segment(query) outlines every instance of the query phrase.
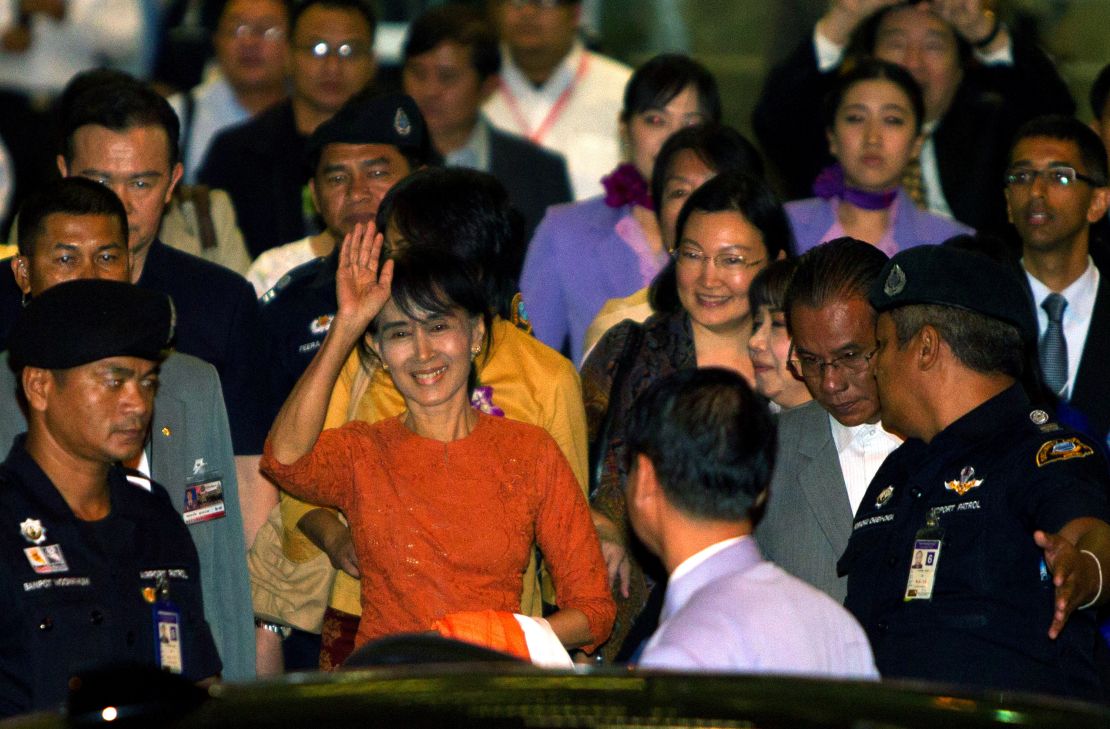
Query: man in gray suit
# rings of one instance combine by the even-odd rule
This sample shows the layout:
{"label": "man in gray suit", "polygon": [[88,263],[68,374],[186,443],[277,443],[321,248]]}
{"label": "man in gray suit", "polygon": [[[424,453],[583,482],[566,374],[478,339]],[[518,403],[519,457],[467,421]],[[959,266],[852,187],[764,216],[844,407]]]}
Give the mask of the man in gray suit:
{"label": "man in gray suit", "polygon": [[[149,489],[151,479],[166,488],[187,526],[198,552],[206,617],[223,663],[223,677],[230,680],[247,680],[255,675],[255,639],[241,512],[228,419],[215,367],[190,355],[173,353],[162,363],[148,442],[136,463],[125,464],[137,470],[130,478],[138,487]],[[52,183],[27,199],[20,212],[21,254],[11,260],[15,278],[26,297],[32,297],[63,281],[90,278],[130,281],[126,213],[120,201],[108,188],[83,178],[66,178]],[[0,443],[10,444],[16,435],[26,430],[26,419],[18,401],[16,382],[5,351],[0,358]]]}
{"label": "man in gray suit", "polygon": [[837,577],[836,564],[850,537],[853,515],[876,470],[901,440],[883,429],[880,423],[880,404],[870,362],[876,350],[875,315],[866,295],[888,258],[874,246],[851,238],[841,238],[814,248],[802,257],[785,297],[784,308],[793,343],[792,368],[803,379],[815,401],[780,414],[776,465],[767,512],[760,528],[760,542],[768,558],[841,602],[846,595],[846,580]]}

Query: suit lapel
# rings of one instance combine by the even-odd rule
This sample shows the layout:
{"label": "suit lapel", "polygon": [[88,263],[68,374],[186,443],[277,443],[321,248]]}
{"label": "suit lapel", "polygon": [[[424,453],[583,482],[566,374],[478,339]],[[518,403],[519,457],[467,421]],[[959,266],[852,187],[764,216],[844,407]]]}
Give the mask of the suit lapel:
{"label": "suit lapel", "polygon": [[812,418],[801,431],[814,435],[799,442],[799,455],[807,460],[798,471],[799,486],[834,552],[839,555],[845,549],[850,531],[852,512],[827,412],[818,406],[810,408],[806,419]]}
{"label": "suit lapel", "polygon": [[1110,282],[1109,277],[1100,270],[1100,278],[1091,319],[1070,400],[1088,418],[1100,437],[1104,437],[1110,427],[1110,381],[1106,378],[1104,368],[1110,357]]}
{"label": "suit lapel", "polygon": [[183,488],[185,478],[188,474],[184,471],[185,445],[184,439],[186,406],[185,402],[171,395],[164,394],[164,390],[157,395],[151,426],[151,478],[166,488],[175,507],[179,512],[183,512],[184,504]]}

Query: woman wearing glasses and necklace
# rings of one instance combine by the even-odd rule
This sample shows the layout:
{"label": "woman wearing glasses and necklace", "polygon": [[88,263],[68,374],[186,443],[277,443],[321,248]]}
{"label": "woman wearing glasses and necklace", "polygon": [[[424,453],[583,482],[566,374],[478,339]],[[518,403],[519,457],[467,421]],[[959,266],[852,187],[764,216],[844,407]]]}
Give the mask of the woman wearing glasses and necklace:
{"label": "woman wearing glasses and necklace", "polygon": [[581,372],[591,443],[600,442],[600,472],[592,498],[595,520],[618,603],[618,622],[604,652],[607,659],[624,658],[652,629],[650,618],[628,640],[625,652],[620,648],[647,599],[651,583],[642,570],[629,539],[624,491],[628,468],[623,427],[635,398],[660,378],[678,370],[696,367],[730,368],[754,382],[754,369],[746,348],[753,326],[747,291],[755,275],[770,262],[793,254],[793,240],[784,210],[765,182],[745,174],[728,172],[711,179],[690,196],[678,216],[676,246],[672,260],[652,284],[650,299],[655,314],[641,325],[627,320],[609,330],[588,357]]}

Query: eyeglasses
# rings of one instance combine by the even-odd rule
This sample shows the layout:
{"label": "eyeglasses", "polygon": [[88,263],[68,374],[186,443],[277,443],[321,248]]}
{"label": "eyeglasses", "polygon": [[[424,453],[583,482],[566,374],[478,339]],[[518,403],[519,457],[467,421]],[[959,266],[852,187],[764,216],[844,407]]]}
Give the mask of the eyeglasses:
{"label": "eyeglasses", "polygon": [[237,39],[258,38],[271,42],[276,42],[281,40],[285,37],[285,33],[284,29],[278,26],[262,26],[243,23],[232,27],[225,27],[219,32],[228,37],[233,37]]}
{"label": "eyeglasses", "polygon": [[731,253],[721,253],[714,256],[708,256],[692,248],[681,246],[673,253],[677,266],[685,268],[703,267],[711,260],[717,268],[728,273],[735,273],[760,266],[767,259],[763,258],[754,261],[750,261],[741,256]]}
{"label": "eyeglasses", "polygon": [[1026,187],[1032,185],[1038,176],[1044,175],[1048,184],[1058,187],[1069,187],[1077,181],[1082,181],[1094,187],[1100,187],[1104,185],[1093,178],[1079,173],[1073,168],[1069,166],[1054,166],[1041,170],[1036,170],[1029,168],[1014,168],[1008,171],[1005,177],[1005,182],[1008,187]]}
{"label": "eyeglasses", "polygon": [[877,352],[877,346],[867,353],[852,351],[828,361],[824,361],[811,355],[801,354],[790,360],[790,364],[799,372],[803,378],[810,380],[819,380],[823,377],[825,368],[829,367],[853,374],[861,374],[867,370],[870,362]]}
{"label": "eyeglasses", "polygon": [[342,60],[352,60],[370,55],[372,49],[368,44],[345,42],[335,46],[322,40],[313,44],[296,46],[295,50],[304,53],[308,53],[317,59],[323,59],[329,56],[334,56]]}

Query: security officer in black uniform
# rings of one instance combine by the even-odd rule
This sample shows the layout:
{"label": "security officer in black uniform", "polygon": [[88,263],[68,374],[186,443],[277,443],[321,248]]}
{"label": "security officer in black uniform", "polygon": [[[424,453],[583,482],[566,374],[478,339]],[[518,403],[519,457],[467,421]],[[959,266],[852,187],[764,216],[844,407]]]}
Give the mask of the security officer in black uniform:
{"label": "security officer in black uniform", "polygon": [[879,315],[873,367],[878,384],[884,425],[908,438],[878,470],[856,514],[852,536],[838,567],[849,578],[845,604],[867,630],[879,670],[884,677],[925,679],[971,687],[1032,691],[1095,699],[1101,696],[1092,655],[1098,637],[1092,607],[1110,599],[1110,532],[1107,496],[1110,477],[1099,446],[1053,422],[1048,413],[1032,405],[1018,379],[1036,332],[1020,282],[1006,268],[976,253],[943,246],[922,246],[899,253],[886,264],[869,297]]}
{"label": "security officer in black uniform", "polygon": [[9,354],[27,404],[28,432],[17,438],[0,470],[0,512],[6,516],[0,535],[0,717],[58,706],[65,698],[69,677],[84,670],[126,664],[153,665],[197,682],[215,677],[222,668],[203,610],[197,553],[185,526],[163,487],[154,484],[150,493],[129,483],[118,463],[135,457],[143,446],[151,416],[159,366],[173,333],[173,308],[167,296],[122,282],[91,279],[60,283],[31,300],[14,327]]}
{"label": "security officer in black uniform", "polygon": [[308,185],[315,204],[335,245],[330,255],[310,261],[290,271],[262,299],[262,320],[271,342],[273,381],[273,415],[277,412],[322,343],[337,308],[335,285],[340,240],[358,223],[372,222],[382,199],[392,186],[415,170],[427,164],[432,154],[425,123],[414,101],[406,95],[394,94],[375,97],[356,96],[331,118],[318,127],[308,141],[308,167],[313,173]]}

